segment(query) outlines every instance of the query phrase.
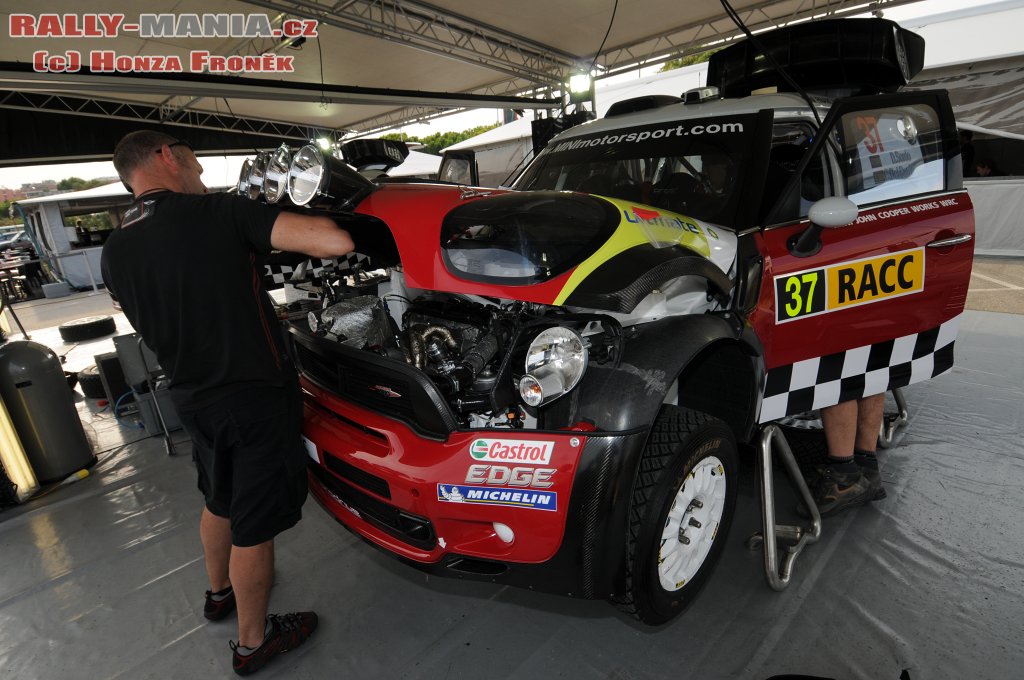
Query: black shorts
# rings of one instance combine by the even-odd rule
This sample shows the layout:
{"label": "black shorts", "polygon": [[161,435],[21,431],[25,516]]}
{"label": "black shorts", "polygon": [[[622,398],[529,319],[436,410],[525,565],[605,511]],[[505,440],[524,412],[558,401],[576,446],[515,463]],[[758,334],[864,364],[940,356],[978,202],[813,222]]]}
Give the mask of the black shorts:
{"label": "black shorts", "polygon": [[297,523],[301,517],[301,508],[307,496],[307,456],[301,438],[303,416],[301,392],[297,386],[290,387],[256,387],[232,394],[211,405],[193,411],[183,410],[178,415],[193,441],[193,455],[198,471],[198,487],[205,497],[207,509],[214,515],[230,519],[233,545],[241,547],[255,546],[268,540]]}

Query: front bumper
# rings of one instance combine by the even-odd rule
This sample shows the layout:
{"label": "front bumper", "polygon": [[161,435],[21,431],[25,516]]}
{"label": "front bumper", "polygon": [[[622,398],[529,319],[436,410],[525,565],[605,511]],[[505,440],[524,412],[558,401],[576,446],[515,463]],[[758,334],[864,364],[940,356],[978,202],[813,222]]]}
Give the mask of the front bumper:
{"label": "front bumper", "polygon": [[[442,575],[486,580],[582,597],[608,597],[622,591],[628,507],[640,452],[647,432],[605,434],[573,431],[458,430],[442,440],[424,438],[404,423],[342,399],[305,378],[306,403],[305,435],[311,458],[310,477],[312,494],[334,518],[369,542],[425,570]],[[491,459],[502,451],[485,456],[475,441],[522,442],[536,460],[507,461]],[[515,458],[515,445],[504,454]]]}

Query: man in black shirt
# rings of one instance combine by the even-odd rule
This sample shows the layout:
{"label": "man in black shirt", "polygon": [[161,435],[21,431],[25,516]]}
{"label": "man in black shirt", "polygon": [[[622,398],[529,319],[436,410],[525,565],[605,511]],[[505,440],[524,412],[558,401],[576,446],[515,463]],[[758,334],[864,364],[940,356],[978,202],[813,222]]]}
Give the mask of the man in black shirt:
{"label": "man in black shirt", "polygon": [[239,642],[232,644],[234,670],[242,676],[256,671],[276,655],[301,644],[318,624],[315,612],[266,616],[273,571],[273,539],[299,521],[306,494],[306,455],[301,442],[302,402],[295,372],[284,350],[282,331],[262,282],[263,258],[273,249],[304,253],[316,257],[336,257],[352,251],[351,236],[328,218],[295,215],[232,194],[209,194],[200,177],[202,168],[188,144],[158,131],[138,131],[123,138],[114,152],[114,165],[136,199],[103,248],[102,279],[130,321],[153,350],[169,378],[169,394],[193,442],[200,487],[207,501],[199,525],[210,584],[204,614],[210,620],[225,618],[238,604]]}

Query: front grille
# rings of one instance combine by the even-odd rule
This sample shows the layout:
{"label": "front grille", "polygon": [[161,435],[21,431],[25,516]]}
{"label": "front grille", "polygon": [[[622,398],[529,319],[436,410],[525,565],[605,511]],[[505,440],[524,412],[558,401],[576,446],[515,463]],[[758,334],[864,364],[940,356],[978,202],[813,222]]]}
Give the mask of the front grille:
{"label": "front grille", "polygon": [[362,518],[388,534],[412,546],[425,550],[432,550],[436,544],[436,538],[431,522],[427,519],[400,510],[389,504],[374,498],[356,489],[335,477],[321,466],[311,463],[310,468],[317,480],[334,496],[359,513]]}
{"label": "front grille", "polygon": [[458,427],[458,422],[444,398],[426,375],[408,364],[309,335],[292,326],[291,331],[300,370],[304,376],[331,393],[377,412],[405,422],[422,436],[443,440]]}
{"label": "front grille", "polygon": [[392,499],[388,481],[345,462],[334,456],[328,451],[324,449],[324,464],[330,471],[349,482],[370,491],[383,498]]}

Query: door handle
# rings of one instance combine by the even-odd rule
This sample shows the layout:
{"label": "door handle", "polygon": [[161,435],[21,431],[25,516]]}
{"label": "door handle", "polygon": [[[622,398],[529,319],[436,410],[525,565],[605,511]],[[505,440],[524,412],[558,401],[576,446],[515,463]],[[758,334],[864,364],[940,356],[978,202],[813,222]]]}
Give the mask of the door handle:
{"label": "door handle", "polygon": [[969,234],[961,234],[952,237],[927,243],[927,247],[932,248],[943,248],[961,244],[972,240],[973,235]]}

